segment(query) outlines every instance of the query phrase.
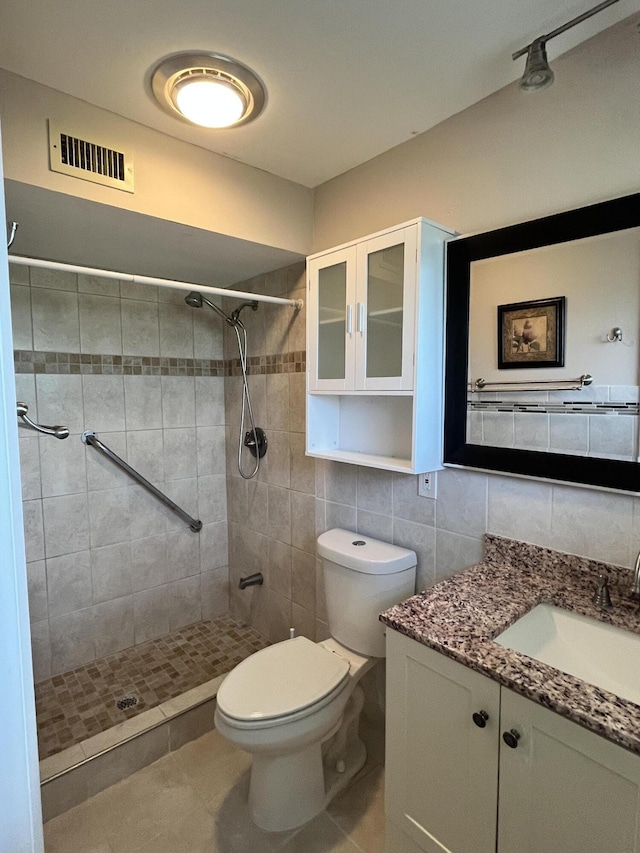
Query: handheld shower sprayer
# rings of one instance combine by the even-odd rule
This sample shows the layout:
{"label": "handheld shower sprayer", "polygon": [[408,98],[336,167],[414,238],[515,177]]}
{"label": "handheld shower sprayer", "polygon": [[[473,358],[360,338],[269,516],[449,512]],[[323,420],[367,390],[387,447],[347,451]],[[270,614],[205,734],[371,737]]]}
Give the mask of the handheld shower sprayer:
{"label": "handheld shower sprayer", "polygon": [[[204,303],[211,308],[233,328],[236,336],[243,382],[242,391],[242,402],[238,446],[238,470],[243,479],[251,479],[257,474],[260,467],[260,460],[267,450],[267,440],[264,431],[255,425],[252,409],[247,378],[247,370],[248,356],[246,328],[240,319],[240,313],[245,307],[249,307],[254,311],[258,309],[258,301],[245,302],[228,315],[217,305],[198,292],[192,291],[185,297],[185,301],[190,307],[201,308]],[[243,471],[241,461],[243,445],[247,447],[256,460],[251,473],[247,474]],[[245,412],[248,413],[251,428],[244,436],[245,424]]]}

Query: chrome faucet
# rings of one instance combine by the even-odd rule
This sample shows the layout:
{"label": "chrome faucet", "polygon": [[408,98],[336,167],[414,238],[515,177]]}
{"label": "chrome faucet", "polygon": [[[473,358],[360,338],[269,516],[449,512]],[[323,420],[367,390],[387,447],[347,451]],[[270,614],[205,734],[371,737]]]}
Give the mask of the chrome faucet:
{"label": "chrome faucet", "polygon": [[633,599],[640,599],[640,552],[636,559],[636,560],[633,572],[633,578],[630,592]]}

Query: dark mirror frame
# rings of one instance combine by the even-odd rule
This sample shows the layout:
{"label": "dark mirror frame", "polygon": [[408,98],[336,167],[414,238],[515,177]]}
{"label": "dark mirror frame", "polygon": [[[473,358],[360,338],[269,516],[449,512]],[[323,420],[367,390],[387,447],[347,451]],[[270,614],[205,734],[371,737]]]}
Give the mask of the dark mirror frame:
{"label": "dark mirror frame", "polygon": [[640,193],[484,233],[450,241],[447,245],[447,299],[445,391],[444,464],[636,492],[640,492],[640,463],[468,444],[466,439],[469,338],[469,305],[471,264],[476,261],[609,233],[640,226]]}

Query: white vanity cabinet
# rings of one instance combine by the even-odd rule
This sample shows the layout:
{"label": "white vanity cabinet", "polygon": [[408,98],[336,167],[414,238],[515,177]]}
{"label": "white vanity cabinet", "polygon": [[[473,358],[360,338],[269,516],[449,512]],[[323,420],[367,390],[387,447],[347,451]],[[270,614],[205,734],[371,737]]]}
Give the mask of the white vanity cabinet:
{"label": "white vanity cabinet", "polygon": [[[387,633],[387,749],[386,776],[387,853],[608,853],[640,853],[640,757],[432,650],[388,628]],[[512,745],[508,746],[502,736],[506,733]]]}
{"label": "white vanity cabinet", "polygon": [[444,289],[444,245],[452,233],[426,220],[419,219],[307,258],[307,453],[313,456],[413,473],[442,467],[442,401]]}

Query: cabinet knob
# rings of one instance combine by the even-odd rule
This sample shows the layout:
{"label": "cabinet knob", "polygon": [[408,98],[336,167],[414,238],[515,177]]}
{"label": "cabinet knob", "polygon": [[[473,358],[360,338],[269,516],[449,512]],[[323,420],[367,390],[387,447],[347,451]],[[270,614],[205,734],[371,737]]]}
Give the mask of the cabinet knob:
{"label": "cabinet knob", "polygon": [[503,733],[503,740],[507,746],[513,749],[517,748],[519,740],[521,736],[519,732],[515,729],[511,729],[510,731]]}
{"label": "cabinet knob", "polygon": [[488,712],[482,710],[481,711],[473,713],[472,717],[474,724],[480,728],[484,728],[489,718]]}

